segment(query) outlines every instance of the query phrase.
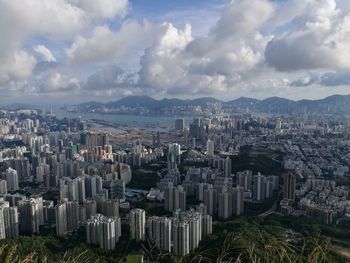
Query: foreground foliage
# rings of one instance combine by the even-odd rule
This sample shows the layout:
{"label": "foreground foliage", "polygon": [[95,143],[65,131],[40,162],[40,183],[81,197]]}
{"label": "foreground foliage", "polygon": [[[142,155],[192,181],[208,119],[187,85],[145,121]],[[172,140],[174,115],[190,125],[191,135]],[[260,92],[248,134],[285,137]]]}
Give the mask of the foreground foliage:
{"label": "foreground foliage", "polygon": [[[133,258],[138,259],[137,255],[143,255],[146,262],[237,262],[265,263],[276,262],[295,263],[350,262],[345,258],[340,256],[333,247],[332,240],[336,241],[338,247],[340,240],[343,247],[349,248],[350,237],[349,228],[329,227],[316,224],[304,218],[299,219],[246,217],[242,217],[231,221],[215,225],[214,234],[202,242],[200,248],[190,255],[184,258],[179,258],[157,250],[154,243],[147,241],[140,245],[130,241],[126,238],[121,240],[116,250],[111,252],[105,252],[95,247],[85,244],[83,233],[65,238],[57,238],[52,235],[40,236],[26,236],[13,240],[3,241],[0,246],[0,262],[9,263],[37,263],[41,262],[76,263],[86,263],[128,262]],[[127,257],[132,254],[137,256]]]}

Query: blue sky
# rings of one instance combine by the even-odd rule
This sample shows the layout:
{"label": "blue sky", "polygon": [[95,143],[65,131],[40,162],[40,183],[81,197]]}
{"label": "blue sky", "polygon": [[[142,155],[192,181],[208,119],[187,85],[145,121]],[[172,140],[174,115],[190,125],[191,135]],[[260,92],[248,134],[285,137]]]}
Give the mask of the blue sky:
{"label": "blue sky", "polygon": [[0,0],[0,87],[1,103],[19,102],[48,103],[74,103],[91,100],[109,101],[130,95],[148,95],[158,98],[169,97],[190,98],[208,96],[229,100],[242,96],[261,98],[276,96],[298,99],[306,98],[315,99],[334,94],[350,94],[350,33],[350,24],[347,19],[350,15],[350,7],[345,0],[283,0],[279,1],[259,0],[193,0],[44,0]]}

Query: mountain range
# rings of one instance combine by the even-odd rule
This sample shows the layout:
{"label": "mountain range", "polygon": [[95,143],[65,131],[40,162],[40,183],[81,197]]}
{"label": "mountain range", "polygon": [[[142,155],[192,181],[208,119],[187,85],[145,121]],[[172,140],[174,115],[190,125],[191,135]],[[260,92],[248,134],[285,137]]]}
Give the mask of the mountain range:
{"label": "mountain range", "polygon": [[243,97],[233,100],[225,102],[211,97],[206,97],[194,99],[165,99],[157,100],[148,96],[129,96],[113,102],[103,103],[94,101],[76,105],[81,110],[89,111],[95,109],[103,107],[110,108],[114,108],[122,106],[129,107],[143,107],[152,110],[158,110],[178,106],[187,106],[191,105],[196,106],[207,106],[214,103],[220,103],[225,108],[234,108],[238,110],[248,110],[254,112],[258,112],[276,114],[301,113],[306,112],[324,114],[341,114],[350,115],[350,95],[335,95],[317,100],[301,100],[295,101],[279,97],[272,97],[261,100],[251,98]]}

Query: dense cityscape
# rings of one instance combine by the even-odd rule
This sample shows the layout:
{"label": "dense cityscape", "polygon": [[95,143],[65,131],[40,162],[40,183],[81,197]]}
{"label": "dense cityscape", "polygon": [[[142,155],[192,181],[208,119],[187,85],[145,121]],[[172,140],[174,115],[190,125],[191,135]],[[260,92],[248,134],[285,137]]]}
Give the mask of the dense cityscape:
{"label": "dense cityscape", "polygon": [[350,0],[0,0],[0,263],[274,263],[342,263],[350,261]]}
{"label": "dense cityscape", "polygon": [[[57,118],[53,112],[34,110],[1,110],[1,134],[2,138],[0,191],[1,195],[0,234],[1,239],[13,239],[23,235],[38,235],[49,232],[59,237],[85,234],[85,242],[104,250],[115,250],[123,235],[139,244],[148,241],[154,243],[157,250],[183,257],[195,252],[201,244],[213,234],[213,227],[220,222],[245,215],[309,218],[324,225],[337,225],[350,220],[349,170],[350,158],[350,120],[345,118],[341,121],[320,121],[318,115],[290,116],[262,116],[257,113],[226,113],[220,109],[193,119],[187,124],[184,118],[174,118],[172,129],[143,130],[133,127],[111,128],[107,121],[103,126],[90,120]],[[129,134],[121,141],[115,138],[123,131]],[[269,205],[257,214],[255,210],[265,204]]]}

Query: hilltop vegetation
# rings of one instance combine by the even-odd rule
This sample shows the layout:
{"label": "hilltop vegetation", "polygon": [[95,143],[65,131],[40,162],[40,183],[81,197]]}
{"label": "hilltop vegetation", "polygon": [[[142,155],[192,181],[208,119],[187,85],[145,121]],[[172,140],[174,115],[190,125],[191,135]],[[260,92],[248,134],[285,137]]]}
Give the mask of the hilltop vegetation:
{"label": "hilltop vegetation", "polygon": [[[29,263],[50,262],[69,263],[94,262],[98,263],[117,262],[127,262],[128,255],[144,255],[145,262],[258,262],[262,263],[283,262],[317,263],[322,262],[337,263],[350,261],[340,255],[342,249],[346,249],[350,243],[350,233],[349,226],[335,227],[324,226],[316,224],[304,218],[296,219],[273,217],[266,218],[252,217],[242,217],[223,223],[214,226],[214,234],[202,242],[200,248],[190,255],[183,259],[172,256],[166,253],[157,251],[151,241],[140,244],[130,241],[127,238],[122,238],[115,251],[105,252],[96,247],[86,244],[84,232],[65,238],[58,238],[52,235],[31,237],[25,236],[9,241],[3,241],[0,250],[0,262],[13,263]],[[124,229],[124,236],[127,237],[127,229]]]}

